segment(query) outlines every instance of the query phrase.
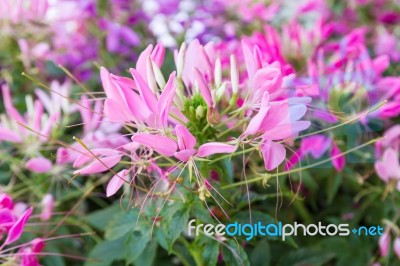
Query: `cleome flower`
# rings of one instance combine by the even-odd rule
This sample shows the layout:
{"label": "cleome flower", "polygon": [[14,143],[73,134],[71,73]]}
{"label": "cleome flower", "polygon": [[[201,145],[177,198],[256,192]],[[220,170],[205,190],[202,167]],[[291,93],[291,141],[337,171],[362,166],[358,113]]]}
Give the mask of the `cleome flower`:
{"label": "cleome flower", "polygon": [[268,63],[264,61],[257,47],[243,41],[242,46],[246,60],[245,69],[248,78],[241,79],[239,75],[243,70],[238,67],[235,56],[231,56],[229,65],[222,66],[218,52],[213,43],[202,45],[196,40],[183,45],[175,53],[176,71],[172,71],[166,82],[161,72],[165,51],[161,45],[149,46],[140,54],[135,68],[128,69],[132,78],[114,75],[102,67],[101,79],[106,96],[103,111],[104,119],[121,126],[131,137],[132,142],[115,146],[88,148],[75,158],[73,165],[77,169],[74,173],[86,175],[110,171],[114,174],[107,186],[107,196],[113,195],[125,184],[134,184],[139,176],[148,175],[148,169],[158,169],[156,177],[148,177],[156,183],[172,182],[165,190],[171,192],[176,183],[181,183],[182,175],[188,173],[190,183],[193,172],[196,177],[197,189],[201,195],[202,200],[206,200],[213,188],[204,171],[199,170],[200,164],[218,158],[211,155],[222,154],[234,158],[239,146],[249,145],[261,151],[266,170],[274,170],[286,159],[286,148],[281,142],[296,137],[310,126],[310,122],[301,120],[307,111],[308,97],[287,97],[291,95],[284,86],[285,79],[278,62]]}

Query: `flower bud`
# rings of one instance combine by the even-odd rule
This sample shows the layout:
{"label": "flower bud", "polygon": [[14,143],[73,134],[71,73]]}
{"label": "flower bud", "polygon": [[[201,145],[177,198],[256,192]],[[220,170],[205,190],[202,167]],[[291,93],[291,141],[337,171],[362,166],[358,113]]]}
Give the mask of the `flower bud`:
{"label": "flower bud", "polygon": [[212,107],[211,106],[208,110],[207,116],[207,120],[209,124],[215,125],[219,123],[220,123],[220,116],[217,109]]}
{"label": "flower bud", "polygon": [[203,105],[202,107],[201,105],[197,107],[196,112],[196,118],[199,120],[204,117],[204,110],[205,112]]}
{"label": "flower bud", "polygon": [[237,95],[238,91],[239,83],[239,76],[237,67],[236,60],[234,55],[231,55],[230,59],[231,69],[231,79],[232,89],[233,95]]}
{"label": "flower bud", "polygon": [[183,71],[184,67],[184,63],[186,50],[186,43],[182,43],[182,44],[179,50],[177,58],[177,77],[178,79],[182,78]]}
{"label": "flower bud", "polygon": [[215,62],[214,75],[215,85],[217,88],[220,87],[221,83],[222,77],[221,62],[219,58],[217,58]]}
{"label": "flower bud", "polygon": [[164,88],[166,84],[166,82],[162,73],[160,69],[154,61],[151,61],[152,65],[152,67],[155,77],[155,79],[157,83],[160,88]]}
{"label": "flower bud", "polygon": [[158,90],[156,80],[154,74],[152,63],[150,57],[148,57],[146,63],[146,72],[148,84],[153,93],[157,93]]}

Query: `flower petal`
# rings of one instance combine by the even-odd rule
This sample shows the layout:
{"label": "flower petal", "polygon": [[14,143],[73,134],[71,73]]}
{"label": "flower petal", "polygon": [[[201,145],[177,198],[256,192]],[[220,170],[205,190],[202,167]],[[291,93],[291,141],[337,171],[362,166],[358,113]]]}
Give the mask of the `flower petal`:
{"label": "flower petal", "polygon": [[280,165],[284,160],[286,156],[286,150],[283,145],[274,142],[269,140],[265,140],[263,144],[261,146],[261,151],[263,155],[264,163],[266,170],[270,171],[274,169]]}
{"label": "flower petal", "polygon": [[205,81],[203,77],[198,68],[195,68],[194,70],[195,78],[199,87],[201,95],[202,95],[208,107],[213,107],[213,103],[211,94],[210,90]]}
{"label": "flower petal", "polygon": [[[343,169],[346,163],[346,159],[344,155],[342,155],[336,158],[332,159],[332,164],[338,172],[341,172]],[[341,151],[334,141],[332,144],[331,156],[333,157],[338,155],[342,152]]]}
{"label": "flower petal", "polygon": [[174,153],[174,156],[178,159],[184,162],[187,162],[190,158],[192,156],[195,154],[196,154],[197,150],[195,149],[187,149]]}
{"label": "flower petal", "polygon": [[195,146],[197,141],[196,140],[196,139],[190,132],[187,128],[181,125],[177,125],[175,128],[175,130],[178,140],[178,146],[180,150],[191,149],[193,149]]}
{"label": "flower petal", "polygon": [[162,126],[166,126],[173,99],[175,94],[176,89],[175,80],[175,72],[173,72],[170,76],[168,81],[163,91],[160,96],[158,104],[158,109],[160,118],[160,122]]}
{"label": "flower petal", "polygon": [[38,157],[36,158],[32,158],[27,161],[25,165],[26,168],[31,171],[37,173],[45,173],[51,170],[52,168],[52,164],[50,160],[46,158],[42,157]]}
{"label": "flower petal", "polygon": [[11,130],[4,128],[0,126],[0,141],[7,141],[11,142],[18,143],[22,142],[22,140],[20,136],[15,132]]}
{"label": "flower petal", "polygon": [[154,113],[157,113],[157,101],[156,97],[153,93],[148,85],[144,79],[135,68],[131,68],[130,71],[135,81],[136,86],[139,91],[142,98],[146,104],[149,109]]}
{"label": "flower petal", "polygon": [[163,155],[168,156],[173,156],[177,149],[177,145],[175,141],[165,136],[159,135],[155,135],[144,133],[138,133],[138,134],[133,135],[132,140],[150,148]]}
{"label": "flower petal", "polygon": [[27,221],[30,217],[33,210],[32,206],[31,208],[27,209],[19,218],[16,222],[10,229],[8,233],[8,235],[4,243],[4,245],[7,245],[12,243],[19,239],[23,232],[25,225]]}
{"label": "flower petal", "polygon": [[234,153],[232,152],[236,151],[237,147],[235,146],[223,143],[215,142],[212,142],[201,145],[200,147],[199,147],[197,155],[199,157],[204,157],[215,154],[224,153]]}
{"label": "flower petal", "polygon": [[120,171],[111,178],[107,186],[106,191],[106,196],[109,197],[115,194],[122,186],[125,182],[129,182],[129,180],[127,180],[127,177],[129,173],[129,170],[125,169]]}
{"label": "flower petal", "polygon": [[81,169],[74,172],[74,174],[86,175],[103,172],[108,170],[113,167],[121,160],[122,156],[123,155],[112,155],[114,156],[103,157],[98,159],[94,159],[94,161],[85,167]]}

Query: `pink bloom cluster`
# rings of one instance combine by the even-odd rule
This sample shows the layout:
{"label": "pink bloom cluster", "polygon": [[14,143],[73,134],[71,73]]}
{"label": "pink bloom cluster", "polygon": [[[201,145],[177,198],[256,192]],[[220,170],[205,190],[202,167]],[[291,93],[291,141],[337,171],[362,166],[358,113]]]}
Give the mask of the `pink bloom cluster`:
{"label": "pink bloom cluster", "polygon": [[[32,207],[28,208],[24,203],[14,203],[10,195],[2,193],[0,195],[0,231],[1,239],[3,240],[0,249],[0,258],[5,261],[12,260],[16,260],[22,266],[38,266],[40,265],[37,258],[37,254],[41,252],[45,246],[44,241],[38,238],[31,241],[31,242],[10,248],[8,246],[19,240],[23,232],[32,213],[33,209]],[[15,252],[16,248],[19,250]]]}
{"label": "pink bloom cluster", "polygon": [[[176,71],[172,72],[166,82],[160,70],[164,59],[164,49],[162,45],[150,46],[140,55],[135,68],[129,69],[133,79],[112,74],[103,68],[101,72],[103,87],[107,97],[104,103],[104,117],[111,122],[131,128],[134,132],[129,143],[112,148],[95,148],[79,156],[74,162],[74,166],[81,168],[75,172],[83,175],[107,171],[118,164],[124,156],[130,157],[130,167],[122,170],[111,179],[107,194],[112,195],[125,183],[133,182],[134,177],[145,168],[139,165],[144,164],[159,170],[162,179],[166,179],[168,175],[183,165],[196,170],[196,161],[219,153],[232,154],[242,145],[250,145],[260,150],[267,170],[274,170],[286,159],[286,150],[282,141],[298,136],[299,132],[310,127],[310,122],[299,120],[305,115],[310,98],[304,97],[289,97],[283,86],[284,78],[279,62],[269,63],[264,61],[259,52],[259,47],[243,42],[243,50],[246,62],[247,78],[241,80],[234,55],[230,60],[229,75],[224,75],[217,50],[211,42],[204,46],[196,40],[187,45],[183,45],[175,54]],[[176,164],[171,168],[163,170],[156,163],[166,157],[174,158]],[[205,128],[200,128],[206,135],[209,128],[213,133],[205,139],[198,135],[196,124],[205,122]],[[221,139],[215,133],[217,127],[225,128],[229,133]],[[240,112],[242,117],[236,117],[223,108],[239,108],[236,112]],[[243,123],[242,129],[235,127],[239,123]],[[231,119],[232,123],[223,123]],[[238,133],[239,137],[233,137]]]}

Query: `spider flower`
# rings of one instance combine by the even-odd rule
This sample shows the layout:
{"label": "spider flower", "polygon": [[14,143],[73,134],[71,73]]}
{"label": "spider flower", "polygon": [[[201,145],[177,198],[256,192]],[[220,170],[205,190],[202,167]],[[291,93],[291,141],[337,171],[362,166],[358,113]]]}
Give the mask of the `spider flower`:
{"label": "spider flower", "polygon": [[[306,113],[310,98],[306,97],[289,98],[283,86],[285,79],[277,62],[272,64],[265,62],[256,46],[252,47],[244,40],[243,44],[248,78],[241,81],[234,54],[230,59],[230,64],[226,69],[221,63],[218,52],[213,43],[202,45],[196,40],[184,45],[175,54],[176,71],[172,72],[166,82],[160,71],[165,53],[163,46],[149,46],[140,54],[135,68],[130,68],[131,78],[118,76],[109,72],[105,68],[101,68],[101,78],[106,96],[103,111],[104,117],[129,129],[132,134],[132,142],[118,147],[107,147],[92,148],[86,155],[80,154],[73,164],[77,169],[75,173],[88,174],[110,171],[114,174],[107,187],[107,196],[113,195],[126,183],[134,182],[137,177],[145,173],[147,167],[157,167],[160,173],[156,183],[171,178],[171,174],[182,173],[187,168],[190,178],[193,169],[204,201],[212,187],[199,170],[199,162],[216,158],[222,154],[233,157],[239,145],[250,145],[260,148],[267,171],[277,168],[286,157],[286,148],[281,142],[294,138],[310,126],[310,122],[300,120]],[[236,100],[239,94],[246,102],[238,109]],[[128,165],[131,167],[121,169],[120,165]],[[129,162],[118,163],[128,157]]]}

